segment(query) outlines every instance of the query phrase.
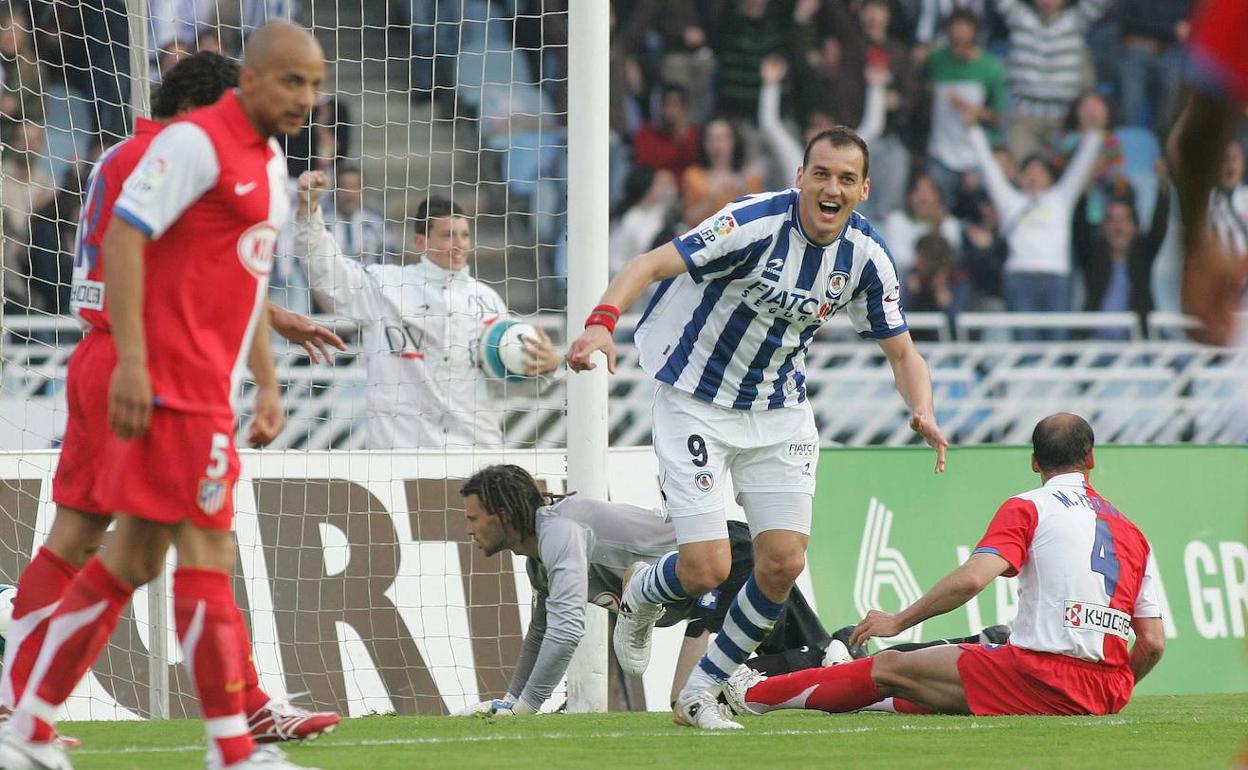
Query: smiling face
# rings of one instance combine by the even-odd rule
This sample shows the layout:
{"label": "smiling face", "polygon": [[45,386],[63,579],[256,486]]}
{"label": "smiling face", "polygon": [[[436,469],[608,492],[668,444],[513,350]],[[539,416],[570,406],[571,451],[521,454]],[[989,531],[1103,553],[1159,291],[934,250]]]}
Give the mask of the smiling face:
{"label": "smiling face", "polygon": [[799,170],[796,182],[799,189],[799,216],[805,232],[817,243],[826,244],[838,237],[852,212],[859,202],[868,198],[871,183],[865,174],[866,159],[861,149],[855,143],[835,145],[827,138],[818,141],[810,148],[808,162]]}
{"label": "smiling face", "polygon": [[466,268],[472,249],[471,229],[469,221],[466,217],[456,215],[431,219],[428,223],[428,234],[418,233],[413,237],[416,250],[442,269],[456,271]]}
{"label": "smiling face", "polygon": [[510,547],[507,530],[501,518],[488,512],[477,495],[471,494],[464,497],[467,527],[467,532],[474,542],[488,557]]}

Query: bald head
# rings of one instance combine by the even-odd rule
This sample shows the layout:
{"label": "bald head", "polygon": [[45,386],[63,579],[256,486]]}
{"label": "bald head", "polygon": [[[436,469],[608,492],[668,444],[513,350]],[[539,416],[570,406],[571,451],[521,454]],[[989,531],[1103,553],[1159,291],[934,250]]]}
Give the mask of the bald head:
{"label": "bald head", "polygon": [[325,65],[323,51],[313,35],[305,29],[289,22],[277,21],[260,26],[248,39],[239,81],[240,98],[250,120],[262,136],[295,135],[303,128],[316,101],[325,76]]}
{"label": "bald head", "polygon": [[1069,413],[1058,413],[1042,419],[1035,427],[1032,434],[1033,464],[1036,470],[1042,473],[1060,471],[1085,471],[1091,468],[1091,455],[1094,443],[1093,429],[1082,417]]}
{"label": "bald head", "polygon": [[307,29],[287,21],[273,21],[260,26],[247,38],[243,60],[243,68],[264,71],[285,60],[310,57],[323,61],[323,52],[318,41]]}

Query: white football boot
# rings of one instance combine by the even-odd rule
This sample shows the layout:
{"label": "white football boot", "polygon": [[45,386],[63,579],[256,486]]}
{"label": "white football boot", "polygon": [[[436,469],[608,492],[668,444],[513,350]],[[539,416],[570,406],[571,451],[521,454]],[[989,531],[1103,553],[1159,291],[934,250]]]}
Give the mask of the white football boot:
{"label": "white football boot", "polygon": [[[302,766],[291,762],[281,750],[272,744],[263,744],[257,746],[251,755],[239,763],[229,766],[229,770],[320,770],[317,768]],[[218,759],[210,754],[205,766],[207,770],[220,770],[224,767]]]}
{"label": "white football boot", "polygon": [[19,736],[11,729],[5,729],[0,737],[0,770],[74,770],[60,741],[42,742],[31,742]]}
{"label": "white football boot", "polygon": [[743,729],[743,726],[731,720],[727,712],[728,708],[718,701],[718,694],[714,689],[680,694],[673,709],[673,720],[677,725],[693,727],[706,730],[732,730]]}
{"label": "white football boot", "polygon": [[655,625],[665,612],[665,608],[662,604],[632,603],[626,600],[629,584],[639,568],[649,566],[646,562],[637,561],[624,573],[620,608],[617,614],[613,637],[613,647],[621,669],[626,675],[641,676],[647,668],[651,657],[652,635]]}
{"label": "white football boot", "polygon": [[750,688],[767,679],[767,677],[746,665],[741,665],[729,678],[725,683],[722,693],[723,698],[730,712],[737,716],[758,716],[763,713],[750,708],[746,700],[746,693]]}

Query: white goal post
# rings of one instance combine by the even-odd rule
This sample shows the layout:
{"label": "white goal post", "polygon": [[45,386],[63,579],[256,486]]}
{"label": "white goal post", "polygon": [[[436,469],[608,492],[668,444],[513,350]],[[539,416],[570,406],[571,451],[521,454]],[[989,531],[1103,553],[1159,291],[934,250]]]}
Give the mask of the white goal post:
{"label": "white goal post", "polygon": [[[366,263],[403,263],[411,256],[415,211],[427,196],[449,197],[474,219],[472,274],[495,289],[514,318],[568,314],[567,328],[551,334],[562,352],[607,283],[608,0],[570,3],[571,13],[524,0],[97,0],[80,4],[33,0],[11,3],[16,60],[4,62],[3,92],[22,105],[3,125],[4,318],[0,318],[0,462],[5,468],[0,518],[13,534],[0,539],[0,582],[15,583],[53,521],[50,454],[63,438],[66,414],[65,363],[82,335],[69,318],[68,291],[84,182],[102,147],[119,139],[114,114],[147,116],[150,88],[181,55],[208,47],[238,59],[250,30],[266,19],[289,18],[312,29],[324,47],[329,66],[323,96],[302,139],[288,143],[292,185],[299,168],[323,168],[332,175],[325,217],[343,252]],[[374,711],[445,713],[471,699],[503,696],[528,617],[523,561],[476,555],[463,543],[460,480],[487,462],[511,462],[540,471],[549,488],[608,497],[606,368],[552,386],[547,378],[500,384],[473,404],[504,427],[503,449],[452,451],[447,471],[414,477],[409,453],[365,450],[358,415],[364,408],[364,388],[356,378],[364,359],[359,320],[325,305],[285,240],[270,284],[273,301],[350,329],[347,353],[316,369],[331,385],[301,377],[312,365],[302,350],[280,341],[275,348],[289,416],[281,450],[248,455],[247,472],[283,482],[264,485],[247,478],[238,509],[252,545],[271,534],[268,550],[240,543],[240,569],[235,585],[253,636],[263,684],[272,695],[311,690],[310,705],[358,714]],[[194,715],[192,688],[179,662],[165,577],[137,595],[102,661],[75,694],[71,714],[99,718],[160,718]],[[606,612],[594,606],[565,691],[570,711],[607,709]],[[359,536],[358,525],[400,530],[394,544],[383,538],[355,562],[339,560]],[[425,354],[411,329],[400,329],[389,352],[398,358]],[[387,587],[334,594],[348,579],[381,587],[390,571],[400,576]],[[476,358],[476,344],[455,338],[446,348]],[[285,571],[298,581],[266,584],[253,576]],[[289,529],[285,519],[318,507],[304,528]],[[111,78],[121,99],[115,104],[95,86]],[[550,438],[541,427],[566,421],[566,435]],[[46,60],[49,41],[59,41],[63,62]],[[300,612],[320,612],[320,625],[299,623]],[[251,395],[246,383],[242,400],[245,424]]]}

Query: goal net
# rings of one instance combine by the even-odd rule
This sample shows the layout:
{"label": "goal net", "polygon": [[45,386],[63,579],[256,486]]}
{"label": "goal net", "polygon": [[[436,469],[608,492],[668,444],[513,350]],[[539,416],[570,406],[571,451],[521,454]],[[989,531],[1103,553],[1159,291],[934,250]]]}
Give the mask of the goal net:
{"label": "goal net", "polygon": [[[215,50],[240,59],[250,33],[267,19],[289,18],[315,31],[329,63],[322,95],[304,131],[285,141],[292,201],[299,173],[320,169],[330,178],[320,215],[338,258],[372,288],[355,294],[317,274],[294,225],[282,234],[271,277],[270,300],[336,329],[348,348],[317,364],[301,347],[273,337],[288,426],[269,451],[244,454],[244,479],[236,493],[239,566],[234,588],[251,630],[262,684],[273,696],[302,694],[300,703],[354,715],[376,712],[442,713],[504,693],[528,621],[529,591],[521,558],[482,555],[467,535],[459,488],[464,477],[490,462],[513,462],[530,469],[551,491],[564,489],[564,388],[558,373],[504,380],[481,374],[482,336],[506,319],[535,325],[564,351],[567,202],[567,15],[548,3],[519,0],[100,0],[15,0],[0,7],[3,326],[0,378],[0,582],[14,584],[52,525],[51,482],[67,417],[66,363],[85,332],[72,312],[75,241],[90,171],[102,152],[123,139],[162,73],[196,50]],[[73,718],[128,718],[198,714],[190,680],[181,668],[165,588],[159,583],[136,595],[108,649],[67,706]],[[416,220],[423,201],[449,199],[471,222],[467,279],[416,267],[436,245],[430,223]],[[244,446],[252,385],[246,383],[237,441]]]}

